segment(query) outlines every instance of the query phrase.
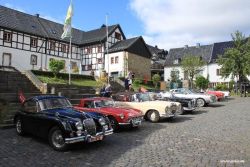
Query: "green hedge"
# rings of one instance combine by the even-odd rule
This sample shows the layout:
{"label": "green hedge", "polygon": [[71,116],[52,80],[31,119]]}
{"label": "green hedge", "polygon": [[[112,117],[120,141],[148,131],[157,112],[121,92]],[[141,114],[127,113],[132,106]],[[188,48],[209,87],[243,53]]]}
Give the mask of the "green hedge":
{"label": "green hedge", "polygon": [[[32,70],[32,72],[36,75],[41,76],[54,77],[54,74],[52,72],[48,71]],[[88,75],[72,74],[71,73],[71,78],[74,79],[85,79],[94,80],[96,79],[92,76]],[[69,76],[69,74],[67,73],[59,73],[58,76],[58,78],[67,79]]]}

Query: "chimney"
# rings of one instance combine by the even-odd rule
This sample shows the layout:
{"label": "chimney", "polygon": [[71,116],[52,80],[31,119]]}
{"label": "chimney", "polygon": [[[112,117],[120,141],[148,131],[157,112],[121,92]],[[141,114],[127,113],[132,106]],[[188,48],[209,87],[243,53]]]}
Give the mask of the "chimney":
{"label": "chimney", "polygon": [[200,48],[200,43],[196,43],[196,48]]}
{"label": "chimney", "polygon": [[40,15],[38,14],[35,15],[38,19]]}
{"label": "chimney", "polygon": [[184,48],[187,49],[188,47],[188,45],[184,45]]}
{"label": "chimney", "polygon": [[158,48],[157,44],[156,46],[155,44],[155,48]]}

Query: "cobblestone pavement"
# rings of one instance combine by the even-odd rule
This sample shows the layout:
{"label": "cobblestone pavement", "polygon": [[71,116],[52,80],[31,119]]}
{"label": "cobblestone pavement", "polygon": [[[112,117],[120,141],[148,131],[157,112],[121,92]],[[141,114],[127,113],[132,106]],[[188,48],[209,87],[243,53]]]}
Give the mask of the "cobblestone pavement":
{"label": "cobblestone pavement", "polygon": [[159,123],[152,123],[144,122],[140,128],[131,130],[125,129],[120,132],[106,138],[104,141],[100,142],[85,144],[73,144],[68,152],[57,152],[52,150],[46,141],[31,136],[21,137],[17,136],[14,129],[10,129],[0,130],[0,166],[81,166],[113,166],[117,167],[130,166],[151,166],[153,167],[164,166],[211,167],[250,166],[250,98],[236,98],[224,102],[220,102],[198,110],[192,114],[187,114],[172,120],[164,120]]}

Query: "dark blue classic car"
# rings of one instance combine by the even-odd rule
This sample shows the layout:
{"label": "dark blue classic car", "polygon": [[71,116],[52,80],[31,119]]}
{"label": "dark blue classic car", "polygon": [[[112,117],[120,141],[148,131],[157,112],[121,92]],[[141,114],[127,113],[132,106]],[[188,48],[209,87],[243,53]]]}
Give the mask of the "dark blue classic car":
{"label": "dark blue classic car", "polygon": [[72,143],[81,142],[91,142],[101,140],[103,140],[104,137],[113,133],[109,120],[102,114],[95,112],[80,112],[74,109],[69,101],[65,97],[55,96],[36,96],[24,101],[20,110],[16,114],[14,119],[16,127],[17,134],[22,135],[28,133],[36,135],[45,138],[49,140],[49,144],[56,150],[61,151],[66,149],[68,144]]}

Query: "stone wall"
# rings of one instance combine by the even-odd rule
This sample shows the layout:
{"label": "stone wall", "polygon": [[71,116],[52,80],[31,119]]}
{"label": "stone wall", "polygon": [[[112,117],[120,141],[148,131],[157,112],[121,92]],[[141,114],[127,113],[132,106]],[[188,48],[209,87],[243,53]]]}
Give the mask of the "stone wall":
{"label": "stone wall", "polygon": [[131,71],[135,73],[135,77],[138,78],[143,78],[147,77],[147,79],[151,80],[151,73],[150,69],[151,65],[151,60],[148,58],[143,57],[135,54],[126,52],[126,56],[128,57],[128,71]]}

